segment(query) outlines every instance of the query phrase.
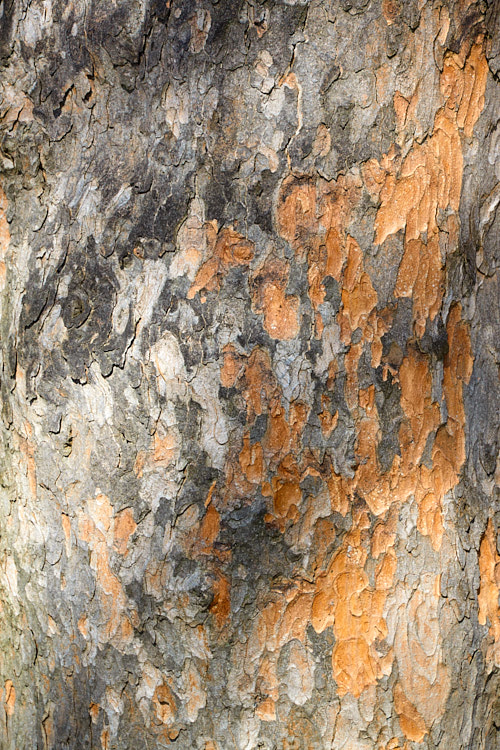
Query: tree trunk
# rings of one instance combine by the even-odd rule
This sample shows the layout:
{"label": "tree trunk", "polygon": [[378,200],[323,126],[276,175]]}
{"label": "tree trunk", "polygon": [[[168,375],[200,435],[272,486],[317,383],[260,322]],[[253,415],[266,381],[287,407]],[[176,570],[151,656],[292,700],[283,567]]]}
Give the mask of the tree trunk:
{"label": "tree trunk", "polygon": [[0,230],[2,439],[0,522],[0,746],[6,750],[179,748],[204,750],[303,749],[387,750],[423,748],[487,750],[500,749],[500,507],[498,503],[498,316],[500,4],[466,0],[5,0],[0,24],[2,160]]}

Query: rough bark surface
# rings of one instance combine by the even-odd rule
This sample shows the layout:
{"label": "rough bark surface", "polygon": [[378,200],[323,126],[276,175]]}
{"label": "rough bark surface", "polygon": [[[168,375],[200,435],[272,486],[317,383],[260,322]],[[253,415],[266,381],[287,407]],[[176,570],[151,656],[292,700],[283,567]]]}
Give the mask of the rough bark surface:
{"label": "rough bark surface", "polygon": [[499,146],[500,4],[464,0],[4,0],[0,19],[1,103],[0,282],[1,286],[0,745],[4,750],[182,748],[188,749],[497,750],[500,746],[500,530],[498,432],[500,171]]}

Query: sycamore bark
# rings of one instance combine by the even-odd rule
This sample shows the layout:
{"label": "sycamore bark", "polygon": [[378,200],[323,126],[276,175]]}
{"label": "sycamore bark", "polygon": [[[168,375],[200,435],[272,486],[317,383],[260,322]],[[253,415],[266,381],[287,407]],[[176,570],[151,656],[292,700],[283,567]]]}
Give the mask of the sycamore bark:
{"label": "sycamore bark", "polygon": [[4,0],[0,20],[0,334],[1,338],[0,629],[0,746],[6,750],[128,750],[143,748],[353,750],[500,749],[500,542],[498,397],[500,182],[499,129],[500,5],[468,0]]}

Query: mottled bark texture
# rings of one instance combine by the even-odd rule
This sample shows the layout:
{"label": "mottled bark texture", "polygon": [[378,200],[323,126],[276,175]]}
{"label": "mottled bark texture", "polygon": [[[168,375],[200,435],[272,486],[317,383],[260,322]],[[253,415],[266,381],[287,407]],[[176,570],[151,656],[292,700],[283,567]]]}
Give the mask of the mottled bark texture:
{"label": "mottled bark texture", "polygon": [[66,749],[132,750],[173,746],[184,749],[489,750],[500,749],[500,508],[498,502],[498,249],[500,232],[499,3],[462,0],[5,0],[1,5],[1,282],[0,745],[3,750]]}

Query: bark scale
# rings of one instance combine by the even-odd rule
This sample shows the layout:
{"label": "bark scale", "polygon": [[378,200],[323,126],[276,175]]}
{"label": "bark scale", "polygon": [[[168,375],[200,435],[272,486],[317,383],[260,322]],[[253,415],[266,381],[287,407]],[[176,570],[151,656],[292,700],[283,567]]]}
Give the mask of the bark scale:
{"label": "bark scale", "polygon": [[0,735],[2,748],[196,748],[207,750],[281,748],[494,750],[500,748],[500,509],[498,503],[498,239],[500,232],[499,95],[499,3],[464,0],[218,0],[9,0],[0,19],[1,107],[0,280],[1,284]]}

